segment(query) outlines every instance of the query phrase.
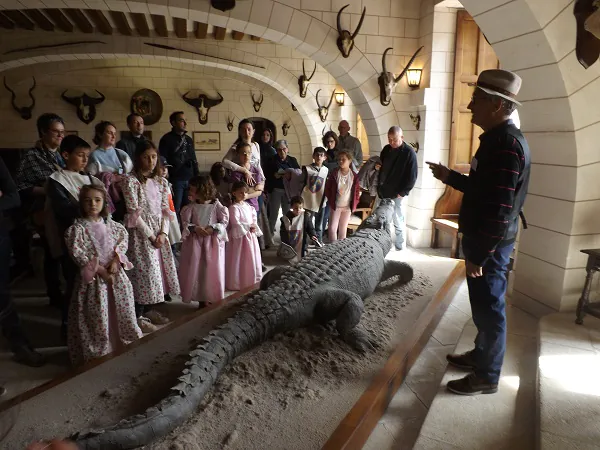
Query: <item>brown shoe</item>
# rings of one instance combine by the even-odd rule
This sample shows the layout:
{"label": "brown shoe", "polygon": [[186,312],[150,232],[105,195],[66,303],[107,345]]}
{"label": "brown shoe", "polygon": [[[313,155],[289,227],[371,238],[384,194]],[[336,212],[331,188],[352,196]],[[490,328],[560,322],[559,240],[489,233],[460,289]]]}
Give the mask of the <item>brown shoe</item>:
{"label": "brown shoe", "polygon": [[461,379],[449,381],[447,384],[447,388],[449,391],[459,395],[463,395],[470,396],[482,394],[492,394],[498,392],[498,385],[490,383],[477,377],[475,374],[470,374]]}
{"label": "brown shoe", "polygon": [[447,354],[446,358],[449,364],[455,367],[460,369],[472,371],[477,368],[477,362],[473,355],[474,351],[472,350],[462,354]]}

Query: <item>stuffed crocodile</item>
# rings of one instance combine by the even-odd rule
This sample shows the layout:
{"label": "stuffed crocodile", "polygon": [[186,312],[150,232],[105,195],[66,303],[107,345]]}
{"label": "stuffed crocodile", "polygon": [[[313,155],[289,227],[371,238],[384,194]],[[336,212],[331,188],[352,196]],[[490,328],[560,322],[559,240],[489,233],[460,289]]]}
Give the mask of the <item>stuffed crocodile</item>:
{"label": "stuffed crocodile", "polygon": [[384,260],[393,245],[388,231],[393,212],[393,201],[383,199],[381,204],[350,238],[327,245],[310,253],[295,267],[278,267],[269,272],[262,281],[260,290],[249,297],[246,304],[228,321],[211,332],[197,348],[190,353],[190,359],[169,396],[143,413],[123,420],[113,427],[100,431],[90,431],[72,436],[80,449],[90,450],[131,449],[146,445],[173,430],[193,414],[222,371],[236,356],[272,338],[275,334],[307,326],[312,323],[335,320],[340,337],[354,349],[362,352],[374,349],[371,340],[358,326],[364,308],[362,300],[372,294],[380,282],[398,275],[403,283],[410,281],[413,275],[412,268],[405,263]]}

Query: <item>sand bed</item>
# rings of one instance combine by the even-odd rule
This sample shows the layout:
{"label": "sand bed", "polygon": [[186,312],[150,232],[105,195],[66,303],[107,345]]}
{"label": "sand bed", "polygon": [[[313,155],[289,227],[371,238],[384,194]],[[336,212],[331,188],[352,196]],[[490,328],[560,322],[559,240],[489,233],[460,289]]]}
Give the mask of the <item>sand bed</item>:
{"label": "sand bed", "polygon": [[[372,377],[382,366],[395,345],[410,328],[454,267],[453,262],[441,261],[435,270],[430,270],[426,260],[414,263],[415,277],[410,283],[401,286],[393,280],[381,286],[366,302],[362,325],[373,337],[377,351],[363,355],[355,352],[338,338],[333,326],[315,326],[281,335],[236,359],[224,372],[195,415],[168,436],[146,447],[151,450],[250,449],[319,449],[368,385]],[[187,360],[186,350],[194,347],[207,332],[235,311],[236,305],[230,305],[220,310],[209,313],[157,338],[151,343],[113,359],[26,402],[19,408],[17,424],[2,448],[18,449],[33,438],[68,435],[77,430],[107,426],[126,416],[140,412],[166,395]]]}

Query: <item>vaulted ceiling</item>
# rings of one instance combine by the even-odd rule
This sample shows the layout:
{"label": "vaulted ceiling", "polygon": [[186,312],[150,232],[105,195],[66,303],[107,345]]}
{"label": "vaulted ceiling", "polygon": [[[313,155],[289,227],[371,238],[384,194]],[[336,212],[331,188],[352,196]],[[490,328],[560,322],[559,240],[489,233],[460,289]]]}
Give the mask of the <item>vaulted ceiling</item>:
{"label": "vaulted ceiling", "polygon": [[116,11],[105,11],[90,9],[50,9],[4,10],[0,11],[0,27],[9,30],[33,30],[73,32],[79,31],[90,34],[95,32],[107,35],[114,35],[152,37],[164,37],[175,36],[179,38],[200,39],[213,38],[217,40],[231,39],[237,40],[249,39],[259,41],[260,37],[250,36],[245,36],[243,32],[232,30],[182,18],[154,14],[136,13]]}

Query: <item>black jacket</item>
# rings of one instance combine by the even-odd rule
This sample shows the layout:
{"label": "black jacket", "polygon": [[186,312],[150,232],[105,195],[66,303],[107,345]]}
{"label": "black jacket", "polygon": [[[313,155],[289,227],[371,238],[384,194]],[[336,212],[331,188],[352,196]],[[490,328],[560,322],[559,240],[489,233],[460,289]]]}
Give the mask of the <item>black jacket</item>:
{"label": "black jacket", "polygon": [[[308,246],[309,239],[317,236],[312,223],[311,216],[305,210],[304,215],[302,250],[301,256],[304,257],[306,253]],[[290,245],[289,233],[286,229],[283,222],[283,216],[281,219],[280,234],[281,242]],[[294,216],[291,210],[284,215],[291,221]]]}
{"label": "black jacket", "polygon": [[399,148],[393,149],[390,145],[386,145],[383,149],[380,155],[381,163],[382,164],[379,175],[379,183],[377,191],[380,198],[396,199],[400,194],[403,197],[407,196],[414,186],[417,179],[418,169],[416,153],[412,147],[405,142]]}
{"label": "black jacket", "polygon": [[480,135],[480,145],[472,161],[469,177],[452,170],[446,184],[464,193],[459,216],[459,230],[477,245],[469,248],[470,254],[469,259],[472,263],[483,266],[488,257],[493,254],[497,246],[503,246],[514,242],[518,229],[519,214],[522,210],[527,192],[530,173],[530,153],[527,143],[521,131],[509,120]]}
{"label": "black jacket", "polygon": [[132,134],[131,137],[121,139],[120,141],[116,143],[115,147],[124,151],[128,154],[132,161],[135,161],[135,153],[138,142],[143,142],[147,139],[142,135],[139,137],[134,137]]}
{"label": "black jacket", "polygon": [[300,169],[297,159],[288,155],[285,161],[282,161],[278,156],[274,156],[268,161],[264,175],[266,179],[265,186],[267,192],[272,192],[275,188],[284,189],[283,178],[275,178],[275,174],[281,169]]}
{"label": "black jacket", "polygon": [[188,181],[199,174],[198,166],[192,138],[186,134],[180,135],[172,131],[162,137],[159,144],[159,149],[160,155],[165,157],[167,161],[172,167],[169,171],[169,178],[171,182],[184,181]]}
{"label": "black jacket", "polygon": [[[2,196],[0,196],[0,231],[6,231],[9,227],[8,216],[7,212],[12,209],[18,208],[21,204],[20,197],[16,185],[7,168],[1,156],[0,159],[0,191],[2,192]],[[6,261],[2,261],[2,264],[9,264]]]}

